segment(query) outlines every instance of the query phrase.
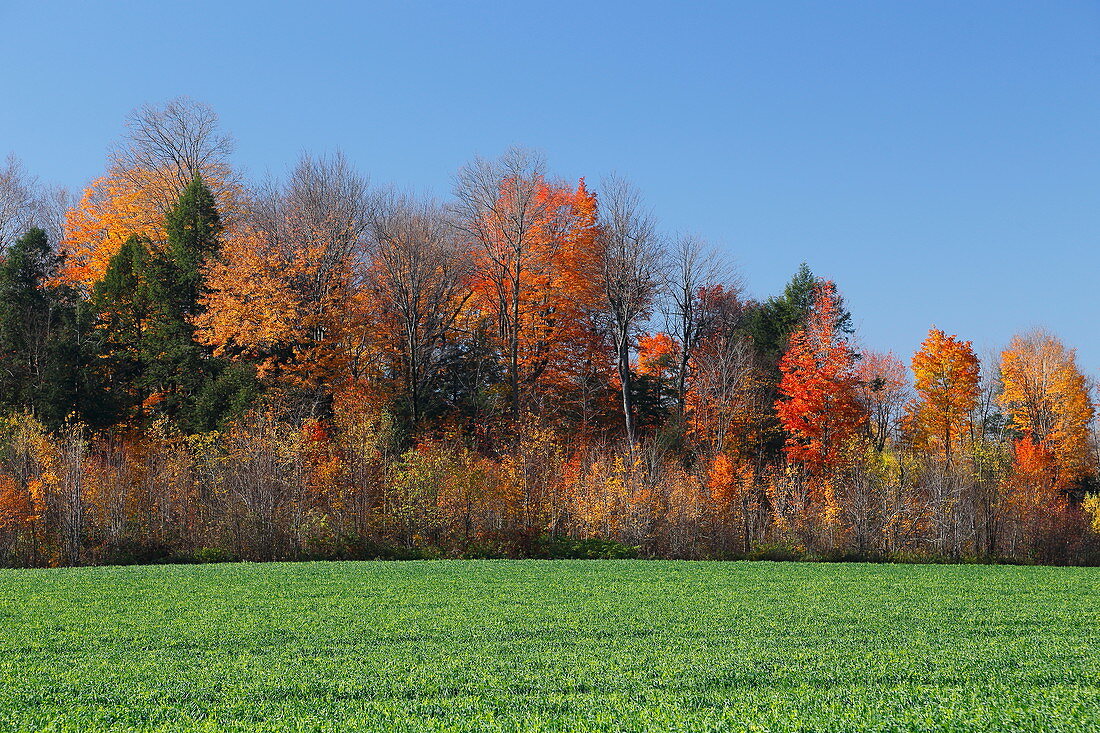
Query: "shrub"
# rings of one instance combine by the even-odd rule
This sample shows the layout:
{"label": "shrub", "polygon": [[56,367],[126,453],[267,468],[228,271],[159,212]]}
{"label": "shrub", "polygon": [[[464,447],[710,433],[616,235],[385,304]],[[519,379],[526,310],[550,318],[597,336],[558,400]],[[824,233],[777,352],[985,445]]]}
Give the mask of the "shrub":
{"label": "shrub", "polygon": [[92,552],[93,564],[108,565],[138,565],[164,563],[172,561],[173,554],[169,547],[153,542],[147,542],[131,539],[122,539],[106,543]]}
{"label": "shrub", "polygon": [[750,560],[793,561],[806,559],[806,553],[803,548],[784,542],[774,543],[756,543],[746,557]]}
{"label": "shrub", "polygon": [[193,556],[194,561],[198,563],[216,563],[231,562],[236,559],[233,554],[226,550],[218,547],[203,547],[196,551]]}
{"label": "shrub", "polygon": [[612,540],[599,538],[579,539],[557,536],[544,536],[535,544],[535,556],[553,559],[628,559],[637,558],[640,553],[640,547],[626,545]]}

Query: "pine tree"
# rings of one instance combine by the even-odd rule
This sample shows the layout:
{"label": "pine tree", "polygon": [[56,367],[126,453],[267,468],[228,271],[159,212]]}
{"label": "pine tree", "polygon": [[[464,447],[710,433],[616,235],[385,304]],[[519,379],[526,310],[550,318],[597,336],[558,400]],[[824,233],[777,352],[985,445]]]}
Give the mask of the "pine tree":
{"label": "pine tree", "polygon": [[194,320],[203,310],[202,299],[206,292],[204,273],[206,263],[219,252],[222,225],[213,194],[200,177],[196,177],[182,192],[179,201],[166,217],[167,247],[148,261],[146,280],[150,315],[142,343],[142,354],[145,367],[143,382],[149,393],[149,402],[156,411],[174,418],[188,431],[212,430],[228,416],[242,412],[258,396],[259,388],[254,369],[213,358],[211,350],[196,341]]}
{"label": "pine tree", "polygon": [[60,266],[60,258],[50,246],[45,231],[33,227],[9,248],[0,264],[0,405],[10,410],[32,410],[44,424],[54,427],[61,423],[69,413],[77,410],[82,375],[79,325],[75,294],[69,287],[53,285],[51,281]]}
{"label": "pine tree", "polygon": [[195,329],[190,320],[198,313],[203,284],[203,267],[207,258],[216,253],[222,228],[212,192],[197,176],[182,192],[177,204],[166,216],[167,243],[164,249],[155,253],[147,262],[145,284],[149,306],[149,319],[142,338],[142,360],[145,366],[142,382],[149,394],[149,405],[157,412],[186,422],[195,397],[213,376],[208,352],[194,339]]}
{"label": "pine tree", "polygon": [[[765,364],[776,365],[786,349],[789,336],[804,325],[813,307],[818,280],[806,263],[802,263],[785,287],[782,295],[769,298],[752,309],[747,319],[746,331],[753,341],[756,350]],[[837,294],[835,332],[842,334],[853,334],[850,312],[844,307],[842,298]]]}
{"label": "pine tree", "polygon": [[203,292],[203,268],[208,258],[217,254],[223,229],[213,194],[201,178],[197,177],[182,191],[178,204],[166,216],[167,256],[171,271],[169,283],[174,306],[179,316],[185,319],[195,316],[199,310],[199,300]]}
{"label": "pine tree", "polygon": [[184,189],[176,206],[166,215],[167,242],[158,248],[147,238],[132,236],[110,261],[103,279],[95,286],[94,297],[100,353],[100,375],[110,394],[108,409],[116,420],[142,421],[150,414],[165,415],[190,432],[213,428],[229,413],[237,412],[253,400],[259,388],[250,369],[231,368],[196,341],[193,320],[202,310],[205,263],[217,253],[222,227],[212,194],[198,177]]}
{"label": "pine tree", "polygon": [[95,361],[97,381],[104,386],[104,417],[107,422],[132,421],[140,419],[146,395],[144,378],[145,370],[144,337],[149,317],[148,291],[145,281],[145,269],[152,243],[146,238],[133,234],[110,260],[103,278],[93,287],[92,302],[95,318],[94,333],[97,357]]}

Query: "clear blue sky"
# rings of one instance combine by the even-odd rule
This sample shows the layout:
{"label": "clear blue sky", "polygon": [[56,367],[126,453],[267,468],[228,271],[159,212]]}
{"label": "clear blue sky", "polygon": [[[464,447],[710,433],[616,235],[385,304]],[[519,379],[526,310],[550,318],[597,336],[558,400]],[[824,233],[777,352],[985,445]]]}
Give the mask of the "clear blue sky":
{"label": "clear blue sky", "polygon": [[0,154],[12,150],[42,179],[76,188],[103,170],[106,147],[118,137],[129,109],[185,94],[213,105],[238,141],[236,161],[253,175],[284,172],[302,151],[342,150],[374,180],[447,195],[453,172],[475,153],[494,156],[514,142],[542,149],[556,173],[572,178],[621,171],[639,184],[667,230],[693,230],[735,257],[754,296],[777,292],[801,260],[838,283],[848,300],[865,345],[909,356],[932,323],[988,349],[1004,344],[1016,330],[1043,324],[1078,348],[1082,367],[1100,376],[1100,280],[1100,2],[734,2],[696,3],[501,2],[283,3],[261,2],[0,2]]}

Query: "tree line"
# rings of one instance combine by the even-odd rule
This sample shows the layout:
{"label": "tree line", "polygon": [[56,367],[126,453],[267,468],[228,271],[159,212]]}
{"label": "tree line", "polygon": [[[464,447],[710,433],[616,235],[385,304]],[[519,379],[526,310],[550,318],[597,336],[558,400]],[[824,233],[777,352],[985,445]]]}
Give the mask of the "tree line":
{"label": "tree line", "polygon": [[910,362],[860,346],[839,287],[802,266],[779,295],[752,300],[729,262],[697,236],[666,234],[631,183],[611,176],[597,186],[555,178],[538,153],[514,147],[497,159],[476,158],[455,174],[452,196],[443,202],[372,184],[342,156],[303,156],[284,180],[248,181],[231,165],[232,142],[209,107],[184,98],[134,111],[101,176],[74,199],[40,184],[10,157],[0,177],[0,560],[22,566],[175,560],[574,555],[712,558],[795,557],[1093,563],[1100,561],[1097,441],[1091,387],[1069,348],[1045,330],[1021,333],[999,354],[981,363],[970,342],[933,327]]}

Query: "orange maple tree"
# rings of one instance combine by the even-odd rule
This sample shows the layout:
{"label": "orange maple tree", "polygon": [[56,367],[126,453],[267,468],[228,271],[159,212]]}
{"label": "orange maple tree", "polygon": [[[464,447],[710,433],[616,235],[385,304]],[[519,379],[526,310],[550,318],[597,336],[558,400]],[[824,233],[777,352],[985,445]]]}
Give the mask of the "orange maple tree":
{"label": "orange maple tree", "polygon": [[[66,255],[60,278],[68,282],[88,287],[102,279],[111,259],[132,235],[148,237],[155,245],[165,241],[165,208],[162,200],[166,174],[155,171],[133,170],[124,171],[113,170],[106,175],[96,179],[84,191],[78,204],[66,212],[64,238],[60,246]],[[219,171],[212,171],[214,177],[203,179],[213,192],[223,221],[233,222],[243,194],[238,184],[223,177]],[[176,190],[176,201],[184,184]]]}
{"label": "orange maple tree", "polygon": [[638,338],[637,364],[636,369],[639,374],[662,379],[668,379],[675,375],[681,352],[680,343],[666,333],[660,332],[655,334],[646,334]]}
{"label": "orange maple tree", "polygon": [[5,474],[0,474],[0,531],[16,532],[26,528],[32,522],[35,515],[33,502],[30,493],[10,476]]}
{"label": "orange maple tree", "polygon": [[501,181],[497,203],[483,214],[476,228],[479,240],[471,245],[474,268],[472,305],[491,320],[497,348],[505,358],[514,410],[528,406],[537,392],[542,399],[576,382],[593,363],[601,345],[594,314],[600,295],[596,274],[598,266],[596,228],[597,200],[582,179],[574,189],[539,178],[533,182]]}
{"label": "orange maple tree", "polygon": [[196,320],[198,339],[215,349],[216,355],[255,361],[262,377],[273,377],[307,391],[334,390],[351,379],[366,375],[370,368],[376,311],[370,308],[363,284],[366,261],[366,185],[343,158],[317,159],[304,156],[283,191],[273,194],[269,212],[256,223],[226,233],[219,257],[206,271],[205,311]]}
{"label": "orange maple tree", "polygon": [[978,401],[980,365],[969,341],[964,341],[933,327],[912,360],[912,366],[918,398],[910,407],[908,419],[910,432],[915,444],[935,450],[948,462],[952,460],[955,450],[971,425],[971,413]]}
{"label": "orange maple tree", "polygon": [[814,301],[805,326],[791,335],[788,347],[779,364],[781,375],[779,386],[780,396],[775,405],[780,422],[787,435],[784,449],[790,460],[805,465],[812,474],[821,474],[842,464],[845,451],[866,420],[866,414],[858,400],[856,390],[858,378],[854,368],[855,356],[847,340],[837,332],[838,314],[838,294],[832,282],[822,281],[816,285]]}
{"label": "orange maple tree", "polygon": [[997,400],[1009,418],[1011,426],[1026,440],[1042,448],[1049,456],[1053,485],[1063,489],[1090,471],[1090,426],[1095,413],[1086,378],[1077,367],[1075,353],[1053,335],[1040,331],[1015,336],[1001,356],[1001,374],[1003,389]]}

